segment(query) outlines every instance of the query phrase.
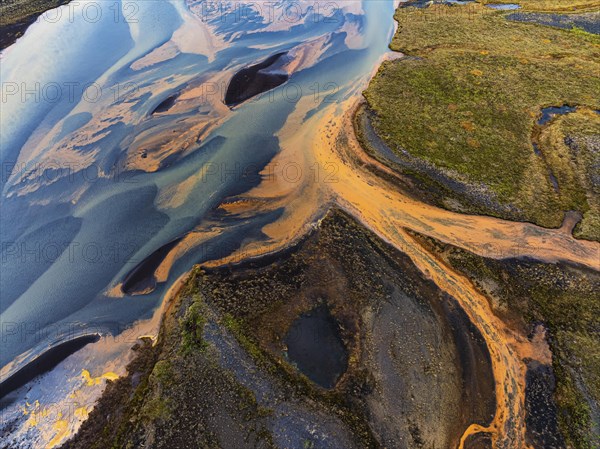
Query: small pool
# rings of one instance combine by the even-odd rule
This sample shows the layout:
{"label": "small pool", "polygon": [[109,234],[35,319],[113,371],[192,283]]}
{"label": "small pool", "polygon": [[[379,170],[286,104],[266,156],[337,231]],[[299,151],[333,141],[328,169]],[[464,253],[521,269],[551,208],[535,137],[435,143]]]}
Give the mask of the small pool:
{"label": "small pool", "polygon": [[576,107],[573,107],[568,105],[558,106],[554,106],[543,108],[541,110],[541,115],[538,120],[537,124],[541,126],[544,125],[554,118],[555,116],[567,114],[576,111]]}
{"label": "small pool", "polygon": [[347,369],[348,355],[339,333],[339,325],[330,313],[326,305],[322,305],[302,315],[294,321],[287,334],[285,340],[288,350],[288,358],[301,372],[318,385],[328,389],[333,388],[340,377]]}
{"label": "small pool", "polygon": [[500,10],[516,10],[521,8],[522,7],[518,4],[508,3],[500,3],[496,4],[486,4],[485,6],[493,9]]}

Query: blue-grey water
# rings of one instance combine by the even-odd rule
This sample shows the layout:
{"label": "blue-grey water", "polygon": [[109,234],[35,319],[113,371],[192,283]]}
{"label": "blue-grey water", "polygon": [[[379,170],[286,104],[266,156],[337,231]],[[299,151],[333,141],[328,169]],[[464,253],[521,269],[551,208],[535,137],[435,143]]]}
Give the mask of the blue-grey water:
{"label": "blue-grey water", "polygon": [[[327,104],[359,93],[356,88],[371,72],[386,51],[393,27],[392,1],[296,2],[292,14],[282,15],[290,1],[240,15],[201,10],[202,3],[180,1],[84,2],[63,6],[31,26],[23,37],[2,53],[1,188],[0,364],[5,378],[52,346],[84,334],[118,333],[137,320],[150,317],[173,282],[196,263],[225,256],[250,239],[265,239],[261,228],[279,217],[278,210],[250,217],[220,216],[213,211],[224,199],[243,193],[261,181],[260,171],[281,150],[277,134],[302,97],[315,96],[313,114]],[[287,83],[230,111],[218,104],[224,95],[222,84],[239,69],[282,51],[295,51],[318,40],[319,55],[293,72]],[[208,223],[217,221],[222,232],[176,260],[165,280],[149,293],[137,295],[115,294],[121,282],[134,267],[162,246]],[[214,98],[189,96],[176,100],[174,109],[158,114],[150,114],[168,96],[206,87]],[[197,140],[184,139],[185,132],[205,122],[214,126]],[[140,155],[148,150],[160,161],[149,169]],[[211,46],[201,28],[219,43]]]}

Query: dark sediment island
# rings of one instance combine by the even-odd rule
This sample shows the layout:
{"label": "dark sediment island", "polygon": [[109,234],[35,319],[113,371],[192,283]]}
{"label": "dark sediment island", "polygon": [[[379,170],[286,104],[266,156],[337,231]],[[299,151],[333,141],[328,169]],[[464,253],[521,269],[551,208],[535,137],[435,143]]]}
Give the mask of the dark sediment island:
{"label": "dark sediment island", "polygon": [[270,70],[274,64],[287,54],[287,52],[282,52],[271,56],[260,63],[245,68],[236,73],[232,78],[229,84],[226,92],[224,101],[227,106],[233,107],[257,95],[270,90],[286,82],[289,77],[287,73],[278,72]]}
{"label": "dark sediment island", "polygon": [[178,94],[174,94],[167,97],[167,98],[162,101],[152,110],[151,115],[159,113],[163,113],[168,111],[169,109],[173,107],[178,96]]}
{"label": "dark sediment island", "polygon": [[155,289],[156,285],[156,281],[154,273],[166,256],[182,239],[178,238],[164,245],[156,250],[147,257],[132,270],[127,275],[123,281],[122,288],[123,293],[130,295],[142,294],[147,293]]}

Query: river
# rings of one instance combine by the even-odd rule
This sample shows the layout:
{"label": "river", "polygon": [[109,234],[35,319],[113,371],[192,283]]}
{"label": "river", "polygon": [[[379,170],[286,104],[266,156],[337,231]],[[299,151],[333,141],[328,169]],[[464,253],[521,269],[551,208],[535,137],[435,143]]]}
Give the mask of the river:
{"label": "river", "polygon": [[[115,10],[108,3],[98,3],[105,14],[92,23],[85,5],[63,7],[58,20],[39,20],[23,37],[2,53],[3,112],[2,129],[2,279],[0,362],[6,377],[59,343],[87,334],[121,335],[124,330],[160,315],[160,305],[195,262],[217,265],[280,250],[303,236],[334,203],[349,212],[389,243],[406,252],[420,270],[455,297],[488,343],[496,379],[497,413],[489,428],[470,427],[465,434],[489,430],[499,448],[523,446],[524,357],[532,348],[494,315],[487,301],[471,284],[418,245],[403,229],[411,229],[487,257],[530,257],[549,262],[567,261],[599,269],[600,245],[573,239],[567,229],[548,229],[486,217],[461,215],[417,202],[375,173],[389,170],[363,153],[353,136],[351,114],[366,83],[383,58],[391,56],[387,46],[394,28],[392,1],[325,3],[300,2],[280,17],[277,4],[238,13],[232,3],[217,13],[203,3],[165,2],[124,2]],[[290,60],[283,69],[291,76],[285,84],[229,110],[223,103],[227,81],[240,69],[287,50]],[[60,383],[61,376],[47,376],[47,388],[36,388],[43,401],[52,402],[81,389],[77,383],[82,366],[123,369],[114,346],[105,342],[89,345],[63,362],[61,375],[69,374],[72,384],[56,393],[49,386]],[[139,291],[123,294],[122,284],[130,272],[163,247],[158,265],[150,263],[152,281]],[[33,438],[36,446],[63,439],[76,425],[62,432],[42,430]],[[17,393],[8,413],[20,408],[31,393]],[[152,112],[172,95],[176,101],[164,112]],[[52,88],[61,94],[54,101]]]}
{"label": "river", "polygon": [[[296,179],[299,187],[320,171],[300,173],[297,161],[289,161],[267,174],[264,167],[282,150],[280,134],[293,120],[303,121],[360,94],[371,73],[385,53],[394,27],[392,1],[296,2],[190,2],[182,1],[94,1],[74,2],[43,14],[16,43],[1,52],[2,105],[1,144],[2,177],[1,230],[2,242],[0,320],[2,324],[0,363],[3,381],[54,346],[87,335],[117,336],[127,334],[127,342],[135,341],[136,324],[155,316],[165,294],[193,264],[225,257],[245,244],[270,240],[263,228],[280,220],[285,209],[278,206],[243,214],[216,208],[223,202],[274,178]],[[291,76],[286,84],[232,109],[223,104],[227,83],[238,70],[284,50],[291,58],[284,70]],[[176,239],[182,240],[155,272],[153,287],[132,295],[123,294],[122,282],[133,269],[158,250]],[[58,401],[51,379],[40,401]],[[176,95],[175,103],[165,112],[153,112],[164,100]],[[103,357],[86,356],[87,367],[107,363]],[[22,407],[24,399],[18,394],[12,407]]]}

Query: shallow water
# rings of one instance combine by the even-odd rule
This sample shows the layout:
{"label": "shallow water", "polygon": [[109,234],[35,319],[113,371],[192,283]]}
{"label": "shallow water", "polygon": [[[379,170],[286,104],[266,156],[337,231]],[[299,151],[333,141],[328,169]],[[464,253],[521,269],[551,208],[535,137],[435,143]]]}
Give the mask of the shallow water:
{"label": "shallow water", "polygon": [[566,105],[561,106],[555,106],[543,108],[541,110],[541,115],[537,122],[538,125],[542,126],[546,124],[551,120],[557,116],[566,114],[574,112],[578,108]]}
{"label": "shallow water", "polygon": [[[142,297],[124,295],[118,286],[132,269],[164,245],[203,226],[214,208],[226,197],[242,193],[261,182],[260,170],[280,151],[277,133],[300,101],[313,98],[315,111],[352,93],[356,81],[365,78],[385,51],[393,27],[391,2],[346,2],[334,11],[322,5],[318,15],[305,3],[300,15],[266,19],[257,11],[240,20],[231,15],[199,10],[181,1],[165,2],[137,2],[134,21],[124,3],[117,18],[105,12],[95,24],[83,17],[84,4],[73,6],[71,19],[63,6],[59,21],[39,20],[22,38],[2,53],[2,80],[18,89],[3,101],[2,140],[2,235],[3,239],[1,321],[27,324],[38,331],[2,332],[0,365],[5,366],[22,353],[30,360],[48,345],[47,333],[52,334],[52,344],[72,338],[69,324],[111,333],[138,319],[149,316],[171,283],[195,263],[228,255],[247,238],[263,239],[260,229],[277,215],[261,214],[248,220],[229,216],[219,222],[220,234],[182,252],[154,291]],[[298,64],[287,83],[232,110],[224,110],[222,87],[236,71],[280,51],[292,51]],[[39,85],[39,96],[22,94]],[[162,105],[176,94],[178,98],[163,111]],[[203,29],[212,40],[198,39]],[[51,88],[57,88],[58,98],[51,98]]]}
{"label": "shallow water", "polygon": [[[348,125],[343,116],[353,105],[387,49],[393,27],[391,2],[343,2],[343,9],[304,13],[294,21],[260,20],[258,11],[243,20],[231,14],[198,18],[198,4],[140,2],[137,22],[109,20],[99,25],[82,20],[37,23],[16,44],[2,53],[1,79],[14,83],[56,80],[61,86],[74,80],[79,89],[52,102],[47,95],[21,97],[19,91],[6,96],[2,111],[9,110],[12,120],[2,122],[2,161],[5,167],[18,162],[17,171],[4,170],[2,197],[2,278],[0,362],[3,376],[11,373],[51,347],[82,335],[111,332],[119,337],[127,327],[153,315],[194,263],[226,263],[278,250],[312,229],[326,205],[337,203],[389,243],[405,252],[440,288],[454,297],[481,332],[492,355],[498,407],[493,426],[502,442],[512,442],[514,433],[523,433],[522,401],[524,385],[520,350],[506,326],[492,313],[488,302],[472,285],[422,249],[403,229],[411,229],[488,257],[533,257],[546,261],[567,260],[597,269],[598,244],[577,241],[560,231],[485,217],[461,215],[414,201],[357,162],[363,157],[350,132],[345,133],[348,145],[340,152],[336,138]],[[98,365],[123,369],[122,351],[141,335],[135,328],[128,339],[105,345],[102,353],[92,344],[68,359],[25,395],[51,403],[74,392],[81,395],[81,366],[96,368],[96,380],[114,376]],[[231,110],[223,104],[224,87],[237,71],[286,50],[294,62],[283,68],[291,75],[286,83]],[[132,296],[123,293],[122,283],[137,265],[155,269],[150,293]],[[179,237],[180,241],[156,268],[153,253]],[[46,447],[48,431],[35,436],[25,424],[19,428],[40,447]],[[98,99],[82,88],[91,79],[103,89]],[[173,94],[178,97],[167,111],[151,114]],[[21,407],[15,406],[4,415],[23,419]],[[474,424],[465,433],[465,438],[483,430]]]}
{"label": "shallow water", "polygon": [[[23,37],[2,53],[1,75],[3,86],[1,134],[2,190],[0,233],[2,237],[0,320],[2,325],[0,344],[1,379],[5,379],[52,347],[86,335],[128,334],[128,342],[136,341],[130,326],[152,317],[167,291],[196,263],[223,258],[247,243],[269,241],[263,229],[281,216],[282,209],[259,211],[248,216],[214,209],[226,199],[241,195],[265,180],[264,168],[281,150],[279,133],[300,105],[307,118],[358,93],[385,52],[393,29],[393,2],[346,1],[340,4],[301,2],[288,7],[286,3],[222,2],[220,10],[203,9],[200,3],[175,0],[111,3],[77,2],[49,12],[29,28]],[[287,82],[230,110],[223,102],[227,84],[236,72],[279,52],[288,52]],[[149,268],[135,288],[122,284],[138,267]],[[43,387],[40,401],[55,402],[64,390]],[[78,380],[75,364],[65,362],[63,375]],[[106,362],[106,357],[91,357],[86,349],[87,367]],[[98,21],[89,15],[98,7],[102,9]],[[292,175],[295,163],[279,172]],[[160,265],[155,254],[168,253]],[[168,243],[181,239],[174,250]],[[39,445],[47,444],[41,435]]]}

